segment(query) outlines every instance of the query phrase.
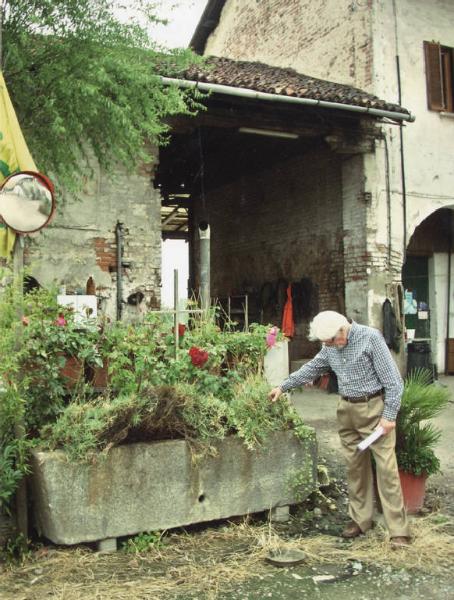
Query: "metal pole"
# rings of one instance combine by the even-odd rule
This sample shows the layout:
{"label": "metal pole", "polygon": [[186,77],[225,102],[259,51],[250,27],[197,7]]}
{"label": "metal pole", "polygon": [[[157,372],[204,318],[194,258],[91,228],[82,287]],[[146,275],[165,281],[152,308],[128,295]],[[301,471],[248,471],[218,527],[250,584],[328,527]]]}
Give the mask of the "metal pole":
{"label": "metal pole", "polygon": [[210,229],[209,225],[206,221],[202,221],[199,225],[200,247],[200,286],[201,308],[206,311],[209,310],[211,301],[210,286]]}
{"label": "metal pole", "polygon": [[[23,278],[24,256],[24,239],[21,235],[17,235],[15,242],[13,254],[13,266],[14,284],[17,290],[18,298],[17,317],[16,338],[15,343],[16,351],[19,351],[22,345],[22,328],[23,306]],[[25,475],[19,482],[15,498],[16,502],[16,520],[18,532],[27,540],[28,536],[27,488],[27,480]],[[26,431],[22,413],[17,419],[14,425],[14,433],[17,440],[25,439]],[[18,377],[21,376],[19,371]]]}
{"label": "metal pole", "polygon": [[123,223],[117,221],[116,230],[116,255],[117,277],[117,313],[116,311],[117,320],[121,320],[122,316],[123,303],[122,294],[122,265],[123,243]]}
{"label": "metal pole", "polygon": [[175,350],[175,358],[177,357],[179,345],[179,303],[178,280],[178,270],[174,268],[174,328]]}

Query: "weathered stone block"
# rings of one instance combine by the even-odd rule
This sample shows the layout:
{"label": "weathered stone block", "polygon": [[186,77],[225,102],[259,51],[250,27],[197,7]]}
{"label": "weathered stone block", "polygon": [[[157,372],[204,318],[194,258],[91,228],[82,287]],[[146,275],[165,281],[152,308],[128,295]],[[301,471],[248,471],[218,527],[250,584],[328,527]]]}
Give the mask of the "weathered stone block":
{"label": "weathered stone block", "polygon": [[[106,457],[93,464],[69,463],[62,451],[49,452],[34,451],[32,459],[32,480],[35,522],[39,531],[54,543],[73,544],[135,534],[143,531],[158,530],[262,511],[299,502],[316,488],[316,447],[314,438],[298,439],[290,430],[269,435],[266,446],[250,452],[239,438],[232,436],[217,444],[218,456],[205,458],[197,464],[193,463],[190,446],[183,439],[126,445],[112,449]],[[292,488],[295,473],[304,474],[304,490]]]}

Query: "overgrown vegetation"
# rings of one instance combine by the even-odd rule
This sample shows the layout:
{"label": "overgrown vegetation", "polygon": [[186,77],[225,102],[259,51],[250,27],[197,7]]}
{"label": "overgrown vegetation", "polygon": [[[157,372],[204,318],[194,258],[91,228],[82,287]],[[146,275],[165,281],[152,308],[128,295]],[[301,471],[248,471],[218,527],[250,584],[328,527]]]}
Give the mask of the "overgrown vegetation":
{"label": "overgrown vegetation", "polygon": [[426,369],[417,369],[406,378],[401,405],[396,424],[396,453],[399,469],[415,475],[431,475],[437,473],[440,469],[440,461],[433,450],[441,436],[441,431],[429,421],[439,415],[449,402],[450,394],[448,389],[439,385],[431,383],[431,373]]}
{"label": "overgrown vegetation", "polygon": [[7,0],[2,2],[3,30],[3,58],[1,67],[26,140],[40,170],[48,174],[65,189],[73,192],[81,189],[91,172],[89,166],[95,157],[103,169],[113,173],[122,165],[126,170],[135,170],[138,164],[150,162],[152,145],[165,143],[168,128],[164,118],[177,114],[191,114],[200,107],[198,101],[200,94],[162,84],[160,76],[163,72],[171,76],[201,59],[188,50],[162,50],[149,38],[148,27],[157,21],[156,8],[159,2],[147,0],[132,0],[123,6],[115,0]]}
{"label": "overgrown vegetation", "polygon": [[[83,461],[92,460],[116,445],[141,441],[169,439],[187,439],[191,444],[194,456],[216,452],[216,442],[229,435],[238,435],[250,449],[265,441],[270,432],[290,428],[303,437],[308,434],[296,413],[286,402],[270,403],[267,397],[269,387],[263,376],[263,361],[266,350],[266,326],[253,325],[248,332],[221,331],[212,318],[192,320],[187,328],[182,328],[177,352],[172,325],[167,318],[150,314],[142,324],[78,322],[71,310],[57,305],[54,291],[39,290],[25,295],[24,300],[10,287],[3,291],[0,302],[0,323],[3,334],[0,340],[0,351],[3,358],[0,362],[0,508],[8,506],[18,482],[27,471],[27,453],[34,444],[49,449],[63,449],[71,460]],[[107,369],[104,389],[92,385],[101,369]],[[18,427],[25,427],[26,436],[17,436]],[[71,378],[66,372],[69,362],[73,370]]]}
{"label": "overgrown vegetation", "polygon": [[164,547],[163,534],[162,532],[144,532],[130,538],[122,545],[122,551],[128,554],[141,554],[150,550],[151,548],[156,549],[160,549]]}

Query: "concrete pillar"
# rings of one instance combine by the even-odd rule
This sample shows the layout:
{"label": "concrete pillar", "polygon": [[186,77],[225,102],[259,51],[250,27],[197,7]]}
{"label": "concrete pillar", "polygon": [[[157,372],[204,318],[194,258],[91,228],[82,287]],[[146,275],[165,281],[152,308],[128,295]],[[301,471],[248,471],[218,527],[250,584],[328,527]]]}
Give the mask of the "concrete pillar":
{"label": "concrete pillar", "polygon": [[97,543],[97,548],[99,553],[112,553],[117,551],[117,538],[106,538],[108,539],[99,540]]}
{"label": "concrete pillar", "polygon": [[367,252],[367,209],[365,195],[365,176],[363,154],[344,159],[342,169],[342,193],[343,211],[345,303],[347,316],[363,323],[367,323],[368,311],[368,297]]}
{"label": "concrete pillar", "polygon": [[270,520],[273,522],[288,522],[290,518],[289,505],[285,506],[280,506],[272,508],[270,514]]}

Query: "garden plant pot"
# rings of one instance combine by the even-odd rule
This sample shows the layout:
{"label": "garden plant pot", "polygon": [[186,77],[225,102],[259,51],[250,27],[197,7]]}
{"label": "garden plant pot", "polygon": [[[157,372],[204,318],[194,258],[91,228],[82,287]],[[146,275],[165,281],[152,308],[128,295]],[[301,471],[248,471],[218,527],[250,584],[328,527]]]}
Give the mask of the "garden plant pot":
{"label": "garden plant pot", "polygon": [[83,376],[83,362],[76,357],[70,356],[72,357],[66,357],[66,362],[60,370],[60,374],[64,381],[65,385],[68,389],[74,388]]}
{"label": "garden plant pot", "polygon": [[418,512],[423,508],[425,495],[426,482],[427,476],[425,475],[417,475],[399,470],[400,479],[404,503],[406,509],[409,514],[414,514]]}
{"label": "garden plant pot", "polygon": [[86,371],[87,380],[94,388],[99,389],[103,389],[107,387],[109,382],[110,378],[108,371],[109,365],[107,359],[104,359],[102,367],[98,366],[92,367],[88,367],[88,375]]}

